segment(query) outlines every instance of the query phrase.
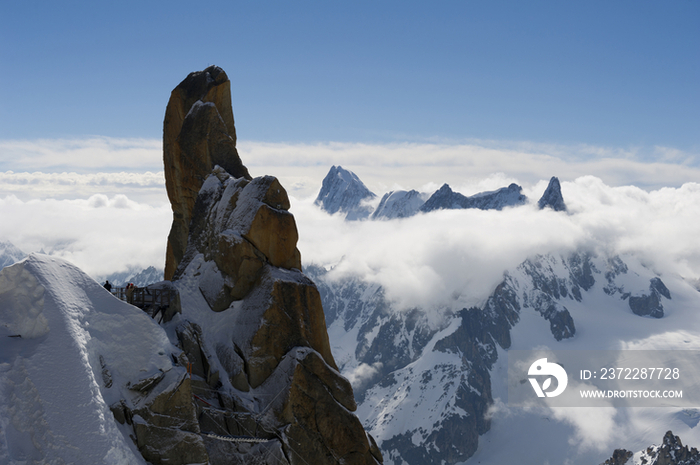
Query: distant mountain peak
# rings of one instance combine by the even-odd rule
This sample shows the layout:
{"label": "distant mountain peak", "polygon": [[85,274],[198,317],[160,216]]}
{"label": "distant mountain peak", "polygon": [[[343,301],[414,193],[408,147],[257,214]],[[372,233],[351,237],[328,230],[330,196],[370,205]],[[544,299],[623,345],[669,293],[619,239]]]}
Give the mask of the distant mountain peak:
{"label": "distant mountain peak", "polygon": [[467,197],[459,193],[454,192],[446,182],[421,206],[420,211],[425,212],[441,209],[452,209],[465,208],[464,206]]}
{"label": "distant mountain peak", "polygon": [[333,165],[322,183],[322,187],[315,201],[323,210],[331,214],[341,212],[346,214],[346,219],[351,220],[358,220],[367,218],[372,212],[372,208],[364,204],[368,201],[373,199],[377,196],[368,189],[356,174],[339,166]]}
{"label": "distant mountain peak", "polygon": [[561,186],[558,178],[553,176],[550,181],[543,195],[538,202],[539,209],[543,209],[549,207],[556,211],[568,211],[561,192]]}
{"label": "distant mountain peak", "polygon": [[18,248],[8,241],[0,241],[0,269],[13,264],[25,258],[27,255]]}
{"label": "distant mountain peak", "polygon": [[508,187],[501,188],[494,191],[481,192],[468,197],[452,190],[448,184],[445,184],[428,199],[419,211],[427,212],[440,209],[458,209],[475,208],[483,210],[491,210],[489,209],[501,210],[506,207],[513,206],[517,206],[526,203],[527,199],[522,193],[522,187],[512,182]]}
{"label": "distant mountain peak", "polygon": [[130,266],[126,271],[113,273],[105,277],[101,281],[105,279],[109,281],[114,287],[125,287],[128,283],[132,283],[139,287],[144,287],[162,280],[164,269],[151,266],[146,267],[148,268],[140,269],[135,266]]}

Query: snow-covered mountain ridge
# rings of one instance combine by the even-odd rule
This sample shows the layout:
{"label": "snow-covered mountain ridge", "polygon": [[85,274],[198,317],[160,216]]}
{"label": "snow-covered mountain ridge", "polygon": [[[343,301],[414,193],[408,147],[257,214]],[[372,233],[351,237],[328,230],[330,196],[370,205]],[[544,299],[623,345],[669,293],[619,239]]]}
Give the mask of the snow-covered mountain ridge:
{"label": "snow-covered mountain ridge", "polygon": [[[371,204],[376,195],[368,189],[356,174],[339,166],[332,166],[322,183],[321,189],[315,201],[320,208],[330,214],[342,213],[347,220],[407,218],[418,213],[444,209],[462,209],[501,210],[507,207],[517,207],[527,203],[527,197],[522,194],[522,188],[514,182],[506,187],[491,191],[478,193],[468,197],[453,191],[447,183],[432,194],[415,191],[395,190],[384,194],[375,209]],[[540,209],[548,207],[556,211],[565,211],[566,209],[558,179],[553,177],[538,204]]]}
{"label": "snow-covered mountain ridge", "polygon": [[173,366],[172,359],[182,352],[171,344],[164,330],[141,310],[116,299],[96,282],[68,262],[48,256],[32,254],[25,260],[0,271],[0,400],[0,462],[9,464],[32,463],[73,463],[77,464],[118,463],[146,464],[130,435],[131,428],[117,422],[111,410],[121,402],[136,411],[150,400],[148,396],[128,387],[157,373],[163,374],[161,389],[173,388],[186,376],[186,368]]}
{"label": "snow-covered mountain ridge", "polygon": [[133,283],[136,287],[144,287],[157,282],[162,281],[164,269],[160,268],[156,268],[155,266],[149,266],[149,267],[142,269],[131,267],[126,271],[122,272],[113,273],[105,277],[113,286],[124,287],[129,283]]}
{"label": "snow-covered mountain ridge", "polygon": [[[575,348],[580,350],[621,348],[633,344],[654,344],[654,348],[683,348],[689,328],[699,328],[700,293],[678,277],[660,277],[630,256],[608,256],[582,251],[564,255],[539,255],[504,273],[503,278],[483,305],[454,311],[450,309],[398,309],[385,298],[382,287],[356,278],[337,279],[323,267],[307,266],[306,271],[317,283],[326,311],[332,348],[341,370],[352,382],[358,399],[358,413],[365,426],[377,440],[388,464],[462,463],[484,446],[479,435],[493,435],[491,430],[496,422],[499,438],[509,415],[529,415],[522,412],[493,412],[493,405],[503,405],[501,364],[509,348],[530,349],[540,346]],[[650,443],[671,428],[688,441],[697,441],[700,436],[685,424],[676,421],[642,432],[635,429],[634,444],[640,448],[645,439]],[[640,300],[659,310],[659,314],[636,312]],[[562,447],[557,452],[562,460],[579,452],[572,446]],[[488,445],[480,456],[481,463],[503,463],[489,456]],[[605,459],[605,452],[592,453],[586,456],[593,462]],[[663,341],[658,341],[657,334],[668,335]],[[496,457],[507,458],[501,451]]]}
{"label": "snow-covered mountain ridge", "polygon": [[347,220],[355,220],[366,219],[372,212],[372,208],[366,203],[377,197],[362,182],[357,175],[339,166],[332,166],[329,172],[323,180],[321,189],[316,199],[315,203],[330,214],[340,212],[344,214]]}

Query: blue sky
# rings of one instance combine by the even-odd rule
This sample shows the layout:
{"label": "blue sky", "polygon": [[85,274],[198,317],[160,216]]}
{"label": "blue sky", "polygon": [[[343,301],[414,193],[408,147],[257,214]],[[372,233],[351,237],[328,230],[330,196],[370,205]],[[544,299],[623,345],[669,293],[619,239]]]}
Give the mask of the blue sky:
{"label": "blue sky", "polygon": [[[95,276],[132,267],[161,266],[172,216],[164,185],[161,145],[163,115],[171,91],[188,73],[217,63],[230,77],[240,154],[252,175],[275,174],[290,194],[301,235],[300,250],[308,259],[326,239],[315,234],[334,230],[311,204],[331,164],[351,169],[379,196],[392,189],[415,189],[431,194],[445,182],[465,196],[517,182],[535,203],[553,174],[561,178],[565,200],[579,203],[583,235],[562,233],[560,237],[589,237],[630,250],[647,250],[667,260],[689,260],[684,273],[696,280],[700,275],[696,249],[700,164],[700,0],[573,2],[511,1],[411,2],[211,1],[199,4],[175,1],[55,1],[0,2],[0,240],[8,240],[27,252],[41,250],[65,257]],[[337,241],[322,250],[345,255],[344,247],[378,235],[372,233],[351,238],[339,232]],[[133,249],[134,263],[124,263],[123,248]],[[549,237],[533,230],[530,239]]]}
{"label": "blue sky", "polygon": [[95,2],[79,1],[51,2],[31,0],[0,5],[0,139],[78,138],[88,136],[160,139],[163,115],[170,91],[190,72],[214,63],[224,68],[231,79],[239,139],[274,142],[379,142],[446,141],[472,139],[643,148],[662,146],[698,153],[700,145],[700,0],[556,2],[552,1],[336,2],[297,1],[293,2],[213,1],[195,5],[191,2]]}

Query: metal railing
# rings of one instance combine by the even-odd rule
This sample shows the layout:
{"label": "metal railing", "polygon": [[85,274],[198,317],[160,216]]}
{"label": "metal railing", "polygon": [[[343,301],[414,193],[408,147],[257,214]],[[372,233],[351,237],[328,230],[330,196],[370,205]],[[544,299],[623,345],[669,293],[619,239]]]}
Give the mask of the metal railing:
{"label": "metal railing", "polygon": [[134,287],[133,291],[129,292],[130,290],[125,287],[113,287],[111,293],[121,300],[145,310],[150,308],[163,307],[167,307],[177,298],[177,291],[170,289],[163,289],[143,287]]}

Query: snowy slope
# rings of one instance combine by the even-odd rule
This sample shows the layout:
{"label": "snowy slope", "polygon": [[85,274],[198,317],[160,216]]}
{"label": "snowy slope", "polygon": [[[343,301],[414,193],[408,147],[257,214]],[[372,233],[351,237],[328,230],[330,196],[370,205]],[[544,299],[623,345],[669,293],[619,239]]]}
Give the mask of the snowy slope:
{"label": "snowy slope", "polygon": [[19,249],[11,243],[7,241],[0,241],[0,269],[13,264],[23,259],[26,255]]}
{"label": "snowy slope", "polygon": [[428,197],[426,194],[422,194],[415,190],[408,191],[400,190],[396,190],[385,194],[382,198],[377,208],[373,213],[371,219],[384,219],[405,218],[413,215],[419,211],[420,207],[424,204]]}
{"label": "snowy slope", "polygon": [[66,261],[42,255],[31,254],[27,259],[0,271],[0,413],[0,463],[138,464],[145,462],[127,433],[115,420],[108,406],[122,399],[131,399],[134,395],[125,385],[160,370],[167,371],[172,368],[171,354],[181,352],[169,342],[164,331],[142,311],[116,299],[83,272]]}

